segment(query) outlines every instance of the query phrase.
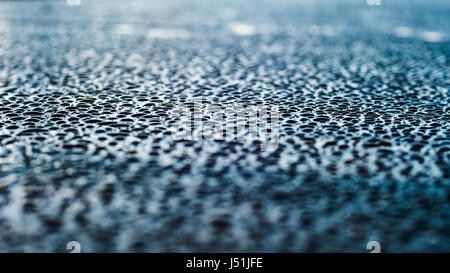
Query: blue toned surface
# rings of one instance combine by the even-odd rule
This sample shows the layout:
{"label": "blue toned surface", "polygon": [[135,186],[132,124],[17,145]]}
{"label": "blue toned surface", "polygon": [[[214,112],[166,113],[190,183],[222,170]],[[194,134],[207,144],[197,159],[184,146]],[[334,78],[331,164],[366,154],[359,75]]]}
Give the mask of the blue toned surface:
{"label": "blue toned surface", "polygon": [[[450,206],[449,43],[450,5],[448,1],[382,1],[382,6],[370,6],[364,1],[133,1],[82,1],[80,6],[68,6],[65,1],[0,1],[0,252],[66,252],[67,241],[79,241],[83,252],[191,252],[251,251],[262,252],[366,252],[367,241],[379,241],[383,252],[450,251]],[[279,146],[275,152],[262,151],[253,142],[204,140],[176,141],[169,130],[178,117],[172,112],[177,104],[193,103],[193,97],[202,97],[205,103],[280,106]]]}

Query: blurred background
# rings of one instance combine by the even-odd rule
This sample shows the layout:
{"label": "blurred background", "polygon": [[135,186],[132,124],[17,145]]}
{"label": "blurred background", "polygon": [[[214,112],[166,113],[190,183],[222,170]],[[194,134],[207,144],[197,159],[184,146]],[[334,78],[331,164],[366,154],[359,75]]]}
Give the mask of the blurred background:
{"label": "blurred background", "polygon": [[[381,5],[369,5],[376,1],[352,0],[166,1],[92,1],[0,1],[0,252],[66,252],[67,241],[79,241],[83,252],[365,252],[367,241],[379,241],[383,252],[445,252],[450,250],[450,133],[448,108],[450,1],[381,0]],[[223,106],[232,103],[280,106],[280,145],[274,153],[257,150],[259,143],[208,141],[174,141],[167,130],[177,120],[172,111],[173,105],[192,102],[194,96]]]}

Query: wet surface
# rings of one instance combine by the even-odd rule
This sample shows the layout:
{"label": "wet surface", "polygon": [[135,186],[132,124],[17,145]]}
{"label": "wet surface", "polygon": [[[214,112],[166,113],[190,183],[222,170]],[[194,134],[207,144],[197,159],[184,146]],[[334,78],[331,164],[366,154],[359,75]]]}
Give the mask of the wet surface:
{"label": "wet surface", "polygon": [[[102,2],[82,1],[82,6],[68,6],[64,1],[0,2],[0,251],[31,252],[64,252],[67,241],[80,241],[83,252],[158,252],[221,251],[366,252],[366,243],[371,240],[380,241],[383,251],[450,251],[450,187],[449,40],[450,4],[445,1],[387,1],[381,6],[368,6],[365,1],[247,1],[243,3],[235,1],[171,1],[133,2],[125,5],[114,1]],[[279,106],[279,147],[274,151],[261,151],[254,142],[206,140],[175,140],[169,131],[178,117],[173,113],[176,105],[192,103],[195,97],[201,97],[205,103]]]}

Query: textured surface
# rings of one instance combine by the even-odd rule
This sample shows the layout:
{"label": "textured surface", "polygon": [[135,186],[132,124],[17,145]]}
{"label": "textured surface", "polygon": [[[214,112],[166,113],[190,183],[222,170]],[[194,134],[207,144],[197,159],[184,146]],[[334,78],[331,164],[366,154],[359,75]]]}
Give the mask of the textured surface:
{"label": "textured surface", "polygon": [[[126,5],[111,1],[97,2],[83,1],[80,7],[67,6],[64,1],[0,2],[0,251],[64,252],[67,241],[80,241],[83,251],[128,252],[151,251],[312,251],[366,252],[366,243],[371,240],[381,241],[382,251],[450,251],[450,186],[449,42],[450,6],[448,1],[384,1],[382,6],[369,6],[362,1],[169,1],[133,2]],[[177,141],[170,135],[170,128],[177,116],[172,112],[174,105],[193,102],[194,96],[218,105],[239,104],[279,105],[280,109],[280,145],[275,152],[260,151],[255,143],[205,140]]]}

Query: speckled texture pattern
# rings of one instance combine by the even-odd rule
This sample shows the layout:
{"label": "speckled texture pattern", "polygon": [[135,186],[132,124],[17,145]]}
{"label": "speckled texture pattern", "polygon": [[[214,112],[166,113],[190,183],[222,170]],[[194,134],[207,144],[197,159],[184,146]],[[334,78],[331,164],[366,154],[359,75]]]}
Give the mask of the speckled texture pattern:
{"label": "speckled texture pattern", "polygon": [[[150,1],[146,2],[82,1],[81,7],[69,6],[63,1],[0,2],[0,252],[64,252],[67,241],[80,241],[83,252],[243,252],[366,252],[366,243],[371,240],[380,241],[383,252],[450,251],[450,183],[449,44],[450,5],[449,1],[383,1],[383,6],[370,6],[364,1]],[[169,130],[178,117],[172,112],[176,105],[191,103],[196,96],[221,106],[232,104],[278,105],[280,109],[279,134],[280,143],[276,151],[261,151],[255,143],[211,140],[174,140]]]}

